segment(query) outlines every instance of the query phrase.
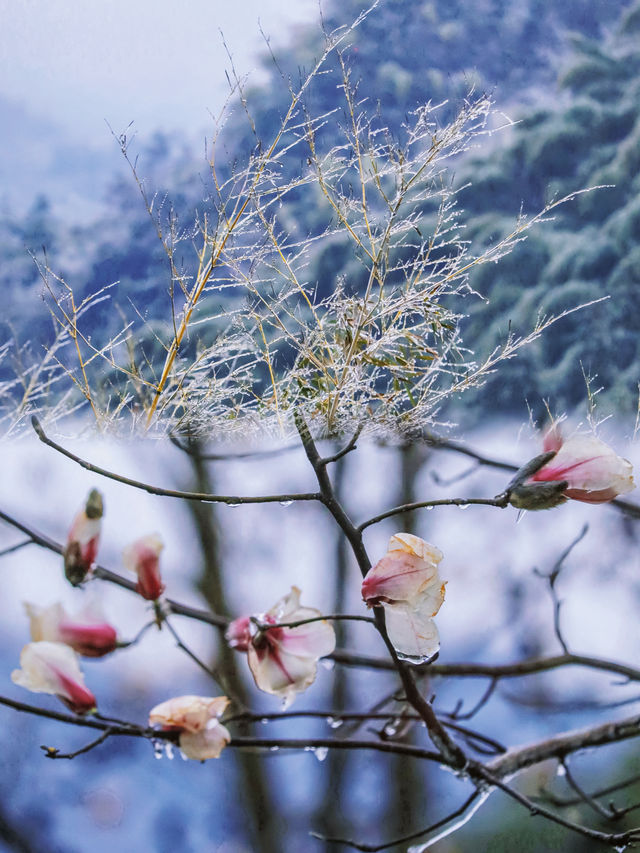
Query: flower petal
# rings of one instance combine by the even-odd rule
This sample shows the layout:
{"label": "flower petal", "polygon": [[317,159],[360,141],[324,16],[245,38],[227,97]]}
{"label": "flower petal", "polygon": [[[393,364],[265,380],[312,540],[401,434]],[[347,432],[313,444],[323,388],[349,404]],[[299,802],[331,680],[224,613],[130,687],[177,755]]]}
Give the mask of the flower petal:
{"label": "flower petal", "polygon": [[250,646],[248,652],[248,663],[258,688],[273,695],[280,696],[284,699],[286,708],[292,702],[296,694],[305,690],[315,681],[317,670],[317,659],[292,655],[278,647],[263,651]]}
{"label": "flower petal", "polygon": [[404,604],[388,605],[384,605],[386,626],[389,637],[399,657],[413,663],[422,663],[432,657],[439,649],[439,637],[437,627],[426,611]]}
{"label": "flower petal", "polygon": [[186,731],[182,732],[179,738],[179,744],[182,751],[187,758],[198,760],[204,760],[212,758],[218,758],[225,747],[231,740],[230,734],[224,725],[220,724],[217,720],[212,720],[205,729],[196,732]]}
{"label": "flower petal", "polygon": [[390,539],[388,547],[388,552],[397,550],[401,550],[419,557],[425,561],[437,565],[443,558],[443,554],[439,549],[422,539],[412,534],[402,532],[393,535]]}
{"label": "flower petal", "polygon": [[385,555],[366,575],[362,584],[362,596],[369,606],[384,602],[412,601],[431,587],[438,589],[441,585],[437,565],[441,555],[436,562],[427,561],[420,557],[402,550],[392,550]]}
{"label": "flower petal", "polygon": [[96,707],[96,701],[94,696],[84,683],[84,677],[80,669],[76,655],[69,646],[56,642],[41,641],[27,644],[23,649],[20,658],[21,669],[14,670],[11,675],[12,680],[17,684],[33,692],[41,692],[56,695],[69,707],[78,713],[83,713]]}
{"label": "flower petal", "polygon": [[159,567],[159,556],[164,547],[162,540],[157,534],[151,534],[140,538],[126,547],[123,553],[123,563],[128,570],[137,574],[138,580],[136,589],[143,598],[154,601],[158,599],[166,587],[162,580]]}
{"label": "flower petal", "polygon": [[601,503],[612,499],[618,495],[627,493],[635,488],[631,463],[619,456],[607,445],[595,437],[578,435],[564,442],[552,460],[532,477],[533,481],[567,481],[570,485],[565,494],[572,499],[593,503]]}
{"label": "flower petal", "polygon": [[186,695],[178,697],[174,697],[154,707],[149,714],[149,725],[160,725],[166,729],[172,728],[181,729],[193,733],[204,731],[212,720],[222,715],[229,702],[228,697],[203,697],[195,695]]}

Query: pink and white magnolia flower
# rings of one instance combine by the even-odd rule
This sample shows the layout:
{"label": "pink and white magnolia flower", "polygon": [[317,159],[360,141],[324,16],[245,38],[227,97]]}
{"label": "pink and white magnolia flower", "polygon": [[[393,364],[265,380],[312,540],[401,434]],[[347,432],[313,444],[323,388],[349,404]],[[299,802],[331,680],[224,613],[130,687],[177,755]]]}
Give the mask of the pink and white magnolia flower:
{"label": "pink and white magnolia flower", "polygon": [[433,620],[445,598],[445,585],[438,575],[438,565],[444,556],[437,548],[416,536],[399,532],[390,538],[387,554],[366,574],[362,584],[362,598],[369,607],[381,605],[385,608],[385,619],[388,635],[399,656],[408,660],[422,661],[432,656],[438,651],[439,645],[438,631]]}
{"label": "pink and white magnolia flower", "polygon": [[157,534],[152,534],[140,538],[125,548],[123,555],[123,562],[126,568],[138,576],[137,591],[143,598],[153,601],[159,599],[165,588],[159,569],[159,556],[165,545]]}
{"label": "pink and white magnolia flower", "polygon": [[57,642],[40,641],[27,644],[21,652],[20,661],[21,669],[13,670],[11,677],[15,683],[31,691],[55,695],[76,713],[83,714],[96,708],[96,700],[93,694],[85,685],[76,654],[70,646]]}
{"label": "pink and white magnolia flower", "polygon": [[318,659],[332,653],[335,647],[335,633],[332,626],[325,620],[316,621],[295,627],[279,627],[279,623],[286,623],[321,617],[320,610],[300,606],[300,590],[293,585],[289,594],[280,599],[268,612],[254,617],[262,625],[273,625],[273,628],[260,628],[250,621],[250,617],[243,617],[231,623],[225,636],[231,646],[241,651],[247,651],[249,665],[257,687],[263,691],[283,698],[285,707],[289,706],[297,694],[307,689],[316,678]]}
{"label": "pink and white magnolia flower", "polygon": [[30,621],[31,640],[35,642],[43,641],[60,642],[69,646],[79,654],[88,657],[101,657],[113,651],[117,645],[117,632],[94,606],[87,606],[75,616],[69,616],[60,602],[43,608],[25,601],[24,606]]}
{"label": "pink and white magnolia flower", "polygon": [[68,534],[67,541],[63,555],[65,575],[71,584],[75,586],[83,582],[96,560],[103,513],[103,500],[101,494],[94,488],[89,494],[85,506],[75,517]]}
{"label": "pink and white magnolia flower", "polygon": [[218,758],[231,737],[226,727],[218,721],[229,703],[229,699],[223,696],[214,698],[191,695],[186,695],[170,699],[154,707],[149,714],[149,726],[159,726],[165,731],[180,731],[179,744],[182,751],[188,758],[199,760]]}
{"label": "pink and white magnolia flower", "polygon": [[569,485],[564,494],[568,498],[588,503],[597,504],[610,501],[619,495],[630,492],[635,488],[631,463],[619,456],[607,445],[594,436],[586,435],[576,435],[564,441],[558,428],[553,426],[545,435],[543,447],[545,451],[555,450],[557,454],[546,465],[533,475],[532,482],[566,481]]}

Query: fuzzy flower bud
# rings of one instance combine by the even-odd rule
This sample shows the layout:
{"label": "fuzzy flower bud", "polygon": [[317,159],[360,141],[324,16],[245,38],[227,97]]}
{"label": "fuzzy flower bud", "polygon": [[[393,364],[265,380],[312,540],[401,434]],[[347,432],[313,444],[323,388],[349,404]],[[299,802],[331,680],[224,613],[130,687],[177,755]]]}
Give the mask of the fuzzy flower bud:
{"label": "fuzzy flower bud", "polygon": [[103,502],[102,495],[96,489],[92,489],[88,496],[85,506],[76,516],[69,531],[64,552],[64,568],[66,577],[72,585],[77,586],[84,581],[96,559],[101,529],[101,521],[103,514]]}
{"label": "fuzzy flower bud", "polygon": [[138,580],[136,589],[143,598],[153,601],[157,600],[166,588],[161,577],[159,566],[159,557],[164,545],[158,534],[151,534],[137,540],[125,548],[123,555],[124,566],[130,571],[137,574]]}

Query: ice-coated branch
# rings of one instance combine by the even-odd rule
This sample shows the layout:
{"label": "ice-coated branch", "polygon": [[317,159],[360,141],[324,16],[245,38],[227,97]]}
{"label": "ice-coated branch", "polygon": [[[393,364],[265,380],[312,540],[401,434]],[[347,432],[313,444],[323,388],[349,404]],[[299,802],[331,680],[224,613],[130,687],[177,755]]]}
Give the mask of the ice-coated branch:
{"label": "ice-coated branch", "polygon": [[470,807],[474,804],[480,795],[480,791],[476,790],[469,796],[459,808],[448,814],[443,818],[421,829],[385,842],[376,844],[363,842],[352,839],[325,836],[316,832],[310,832],[311,836],[332,844],[341,844],[366,853],[378,853],[391,847],[414,840],[444,827],[466,813]]}
{"label": "ice-coated branch", "polygon": [[484,777],[487,782],[499,789],[529,810],[531,816],[540,816],[586,838],[597,841],[616,849],[623,849],[628,845],[640,841],[640,827],[621,833],[607,833],[596,830],[562,817],[539,803],[535,802],[501,779],[490,773],[485,772]]}
{"label": "ice-coated branch", "polygon": [[[338,740],[333,738],[261,738],[238,736],[232,738],[227,746],[236,748],[270,750],[277,749],[307,751],[319,749],[366,750],[388,753],[393,753],[430,761],[442,762],[442,755],[433,751],[396,742],[365,739]],[[103,733],[92,745],[96,746],[111,736],[124,736],[137,737],[153,740],[165,740],[177,744],[178,733],[132,723],[114,723],[106,719],[94,719],[90,716],[78,716],[41,708],[0,696],[0,705],[4,705],[18,711],[58,721],[67,724],[97,730]],[[45,747],[45,752],[58,752],[53,748]],[[78,754],[89,750],[83,747]],[[49,757],[63,757],[53,755]]]}
{"label": "ice-coated branch", "polygon": [[497,507],[503,509],[508,506],[508,498],[504,493],[493,498],[463,498],[437,499],[410,503],[395,507],[377,515],[365,521],[358,525],[357,529],[360,533],[371,526],[391,517],[418,509],[430,507],[443,506],[449,506],[466,507],[472,505],[480,505]]}
{"label": "ice-coated branch", "polygon": [[497,777],[503,778],[508,777],[528,767],[551,758],[563,758],[572,753],[585,749],[622,741],[640,736],[640,715],[637,714],[616,722],[609,722],[557,735],[524,747],[513,748],[487,765],[489,771]]}
{"label": "ice-coated branch", "polygon": [[[418,688],[413,673],[399,658],[386,630],[384,614],[381,607],[374,608],[376,626],[389,652],[391,658],[401,680],[407,700],[415,709],[424,721],[434,744],[441,752],[446,761],[459,770],[467,765],[467,758],[462,750],[449,736],[440,723],[430,703],[423,697]],[[321,500],[332,515],[347,539],[354,553],[363,577],[364,577],[372,566],[363,543],[361,531],[357,529],[337,499],[324,462],[320,456],[303,415],[298,411],[294,415],[297,428],[308,459],[315,473],[320,489]]]}
{"label": "ice-coated branch", "polygon": [[37,418],[32,416],[32,425],[39,439],[45,444],[68,458],[88,471],[154,495],[170,497],[187,500],[215,503],[221,503],[232,506],[244,504],[269,503],[287,504],[297,501],[320,501],[319,493],[299,493],[257,496],[229,496],[177,490],[164,488],[145,483],[107,470],[83,459],[65,448],[47,436]]}
{"label": "ice-coated branch", "polygon": [[357,621],[375,624],[375,618],[357,614],[323,614],[321,615],[288,622],[264,623],[258,617],[252,616],[250,618],[251,623],[254,624],[259,631],[268,631],[277,628],[293,628],[308,624],[325,621]]}

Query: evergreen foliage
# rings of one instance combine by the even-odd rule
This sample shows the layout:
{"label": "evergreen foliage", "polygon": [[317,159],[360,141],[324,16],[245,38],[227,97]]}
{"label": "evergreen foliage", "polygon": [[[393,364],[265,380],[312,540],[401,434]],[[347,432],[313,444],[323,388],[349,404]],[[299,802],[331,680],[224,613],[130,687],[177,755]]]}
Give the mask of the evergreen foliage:
{"label": "evergreen foliage", "polygon": [[476,159],[465,168],[462,180],[474,184],[461,191],[461,203],[470,215],[469,238],[480,243],[493,239],[507,228],[515,205],[521,202],[524,210],[534,210],[550,199],[583,188],[598,187],[558,211],[552,224],[542,227],[497,266],[476,271],[471,284],[490,304],[475,306],[465,326],[470,338],[479,343],[478,354],[490,352],[508,337],[509,330],[524,327],[539,315],[607,296],[607,300],[563,319],[554,330],[523,353],[519,364],[503,370],[490,384],[488,397],[500,407],[520,407],[526,395],[535,410],[541,410],[543,398],[559,409],[577,406],[585,397],[585,375],[597,378],[597,385],[603,387],[609,407],[633,410],[636,402],[639,350],[638,328],[640,249],[640,68],[640,6],[633,7],[605,43],[575,37],[573,60],[559,81],[565,97],[562,108],[539,111],[515,127],[511,144],[504,150]]}

